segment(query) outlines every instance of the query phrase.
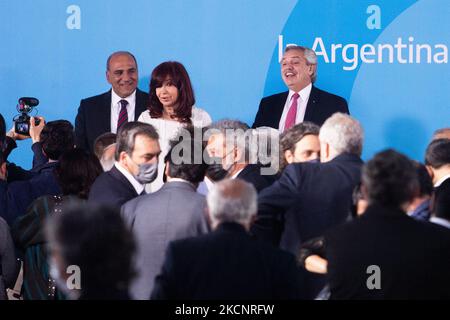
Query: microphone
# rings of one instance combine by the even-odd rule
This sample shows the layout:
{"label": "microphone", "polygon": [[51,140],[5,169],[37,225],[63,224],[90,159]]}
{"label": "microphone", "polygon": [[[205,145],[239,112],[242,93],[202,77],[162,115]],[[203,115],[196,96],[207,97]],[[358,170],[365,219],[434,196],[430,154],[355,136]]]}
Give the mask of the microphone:
{"label": "microphone", "polygon": [[37,106],[39,104],[39,100],[37,98],[31,97],[21,97],[18,102],[19,102],[20,105],[26,105],[32,107]]}

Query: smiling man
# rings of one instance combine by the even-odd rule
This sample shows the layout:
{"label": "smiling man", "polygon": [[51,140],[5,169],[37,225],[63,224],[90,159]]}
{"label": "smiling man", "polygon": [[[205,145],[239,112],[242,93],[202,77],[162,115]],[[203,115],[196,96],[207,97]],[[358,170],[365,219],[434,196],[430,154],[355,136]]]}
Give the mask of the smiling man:
{"label": "smiling man", "polygon": [[81,100],[76,119],[75,124],[76,145],[90,152],[93,152],[93,145],[96,138],[106,132],[111,132],[116,133],[119,127],[129,121],[136,121],[142,112],[146,110],[146,104],[148,99],[148,95],[137,88],[138,76],[138,69],[136,59],[130,52],[124,51],[118,51],[109,56],[107,62],[106,78],[113,88],[107,92],[96,96]]}
{"label": "smiling man", "polygon": [[265,126],[271,127],[279,130],[283,132],[295,125],[304,121],[310,121],[320,126],[324,123],[326,119],[336,112],[349,114],[347,103],[345,99],[316,88],[313,84],[317,76],[317,57],[314,51],[308,48],[300,46],[288,46],[285,50],[281,63],[281,76],[289,91],[266,97],[261,100],[257,114],[254,121],[253,128]]}

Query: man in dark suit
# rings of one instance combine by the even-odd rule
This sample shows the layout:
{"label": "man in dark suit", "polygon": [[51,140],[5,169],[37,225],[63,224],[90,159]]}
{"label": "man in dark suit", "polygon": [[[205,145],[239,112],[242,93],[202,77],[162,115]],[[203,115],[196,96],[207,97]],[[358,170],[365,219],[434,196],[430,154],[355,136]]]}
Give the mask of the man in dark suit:
{"label": "man in dark suit", "polygon": [[138,69],[136,59],[131,53],[124,51],[118,51],[109,56],[107,63],[106,78],[113,88],[105,93],[96,96],[81,100],[80,106],[76,117],[75,126],[76,143],[77,147],[83,148],[89,152],[93,152],[93,147],[95,139],[102,134],[106,132],[116,133],[120,126],[129,121],[136,121],[142,112],[146,110],[148,99],[148,94],[137,89],[138,75]]}
{"label": "man in dark suit", "polygon": [[[135,198],[123,205],[121,212],[125,222],[130,228],[136,240],[137,252],[134,265],[138,275],[132,282],[130,288],[130,295],[135,299],[149,299],[153,287],[155,278],[160,272],[169,242],[180,239],[197,236],[209,232],[209,227],[205,215],[206,204],[205,197],[195,191],[199,182],[203,181],[207,165],[195,162],[195,152],[185,153],[180,161],[178,150],[182,149],[194,151],[196,145],[202,145],[202,141],[194,139],[183,139],[180,143],[178,138],[171,143],[171,148],[165,157],[167,182],[156,192]],[[198,150],[202,155],[204,150]]]}
{"label": "man in dark suit", "polygon": [[[319,136],[321,147],[321,163],[296,163],[288,165],[285,169],[279,180],[261,192],[258,199],[258,215],[252,229],[253,234],[257,237],[268,241],[294,254],[298,254],[301,243],[309,239],[322,235],[325,230],[345,221],[351,210],[353,189],[359,183],[362,164],[361,155],[363,139],[363,133],[359,122],[347,115],[338,112],[328,119],[321,128]],[[313,298],[318,292],[320,285],[316,280],[311,280],[311,288],[307,287],[308,297]]]}
{"label": "man in dark suit", "polygon": [[317,57],[314,51],[308,48],[300,46],[287,46],[281,62],[281,75],[289,91],[263,98],[260,103],[259,108],[252,127],[255,128],[265,126],[271,127],[277,129],[282,133],[294,125],[303,121],[309,121],[321,126],[327,118],[336,112],[340,112],[349,114],[347,103],[345,99],[317,88],[312,84],[316,81],[317,71]]}
{"label": "man in dark suit", "polygon": [[169,299],[173,300],[200,299],[215,299],[219,300],[240,299],[300,299],[301,280],[293,255],[252,239],[247,232],[257,208],[256,201],[256,191],[252,185],[239,179],[232,180],[226,179],[215,184],[207,195],[208,210],[213,233],[193,238],[172,242],[169,246],[161,273],[155,280],[155,287],[151,295],[151,299]]}
{"label": "man in dark suit", "polygon": [[160,153],[159,138],[155,128],[151,125],[138,122],[128,122],[121,127],[117,135],[116,151],[115,156],[116,161],[112,169],[100,175],[95,181],[90,190],[88,202],[93,203],[112,206],[118,209],[126,202],[139,195],[144,193],[145,184],[152,182],[157,176],[158,157]]}
{"label": "man in dark suit", "polygon": [[223,119],[212,124],[207,131],[208,139],[207,149],[210,157],[214,158],[222,164],[223,169],[227,171],[227,177],[233,179],[238,178],[253,184],[258,192],[274,183],[276,170],[271,174],[261,174],[264,170],[263,166],[258,162],[252,163],[251,155],[252,145],[252,130],[245,123],[235,120]]}
{"label": "man in dark suit", "polygon": [[432,202],[433,217],[429,221],[443,225],[449,228],[450,226],[450,148],[450,139],[441,138],[432,141],[427,148],[425,156],[425,163],[434,185],[434,198]]}
{"label": "man in dark suit", "polygon": [[375,155],[362,170],[362,190],[370,205],[360,218],[339,226],[325,234],[326,256],[328,263],[328,276],[330,283],[331,299],[450,299],[450,231],[442,227],[427,222],[417,221],[407,215],[406,210],[418,187],[416,171],[411,161],[405,156],[393,150],[386,150]]}

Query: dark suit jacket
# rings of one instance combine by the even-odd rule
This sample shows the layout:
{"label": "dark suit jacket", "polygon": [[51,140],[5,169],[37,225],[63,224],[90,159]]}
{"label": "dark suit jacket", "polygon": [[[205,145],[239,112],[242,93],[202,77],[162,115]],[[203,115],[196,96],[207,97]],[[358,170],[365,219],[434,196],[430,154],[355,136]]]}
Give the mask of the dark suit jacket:
{"label": "dark suit jacket", "polygon": [[40,196],[49,195],[57,195],[61,194],[61,189],[54,173],[54,170],[58,164],[57,162],[53,162],[42,165],[35,171],[35,175],[31,178],[27,180],[13,182],[8,184],[4,181],[0,181],[0,214],[11,226],[16,218],[23,215],[30,204]]}
{"label": "dark suit jacket", "polygon": [[254,185],[255,189],[259,192],[263,189],[271,185],[276,179],[276,175],[261,175],[261,166],[257,164],[248,164],[236,177]]}
{"label": "dark suit jacket", "polygon": [[[326,235],[326,254],[328,261],[328,274],[330,282],[331,298],[336,299],[450,299],[450,230],[432,223],[414,220],[399,209],[389,208],[376,204],[369,207],[360,218],[329,231]],[[380,268],[381,289],[369,290],[367,286],[368,278],[375,273],[366,269],[374,264]]]}
{"label": "dark suit jacket", "polygon": [[180,181],[168,181],[156,192],[135,198],[123,205],[121,211],[122,216],[125,222],[130,228],[135,238],[138,253],[135,257],[134,262],[135,269],[138,274],[130,284],[131,296],[135,299],[148,299],[153,288],[154,279],[160,272],[168,245],[170,241],[196,236],[208,232],[209,228],[205,213],[205,197],[197,192],[193,185]]}
{"label": "dark suit jacket", "polygon": [[357,156],[350,154],[341,154],[329,162],[323,163],[295,163],[287,166],[279,180],[261,192],[258,198],[258,213],[256,222],[253,226],[252,231],[256,236],[276,243],[278,235],[274,233],[277,222],[281,221],[284,225],[280,245],[284,249],[294,254],[298,253],[301,242],[322,235],[327,228],[345,221],[351,209],[353,188],[359,183],[363,161]]}
{"label": "dark suit jacket", "polygon": [[[304,121],[309,121],[321,126],[329,116],[337,112],[349,114],[349,111],[347,103],[345,99],[341,97],[319,89],[312,85],[312,88],[305,112]],[[288,95],[288,91],[266,97],[261,100],[252,128],[267,126],[277,129],[279,128],[279,124]]]}
{"label": "dark suit jacket", "polygon": [[96,204],[114,207],[120,210],[121,206],[126,202],[138,196],[137,192],[133,186],[123,174],[114,166],[113,166],[111,170],[103,173],[96,179],[91,188],[89,195],[88,202]]}
{"label": "dark suit jacket", "polygon": [[215,299],[219,300],[240,299],[293,299],[300,298],[299,293],[301,282],[294,257],[287,253],[252,239],[241,225],[233,223],[223,223],[212,233],[194,238],[172,242],[169,246],[161,273],[155,280],[155,287],[151,295],[151,299],[178,299],[182,300],[193,299]]}
{"label": "dark suit jacket", "polygon": [[447,178],[440,186],[435,189],[434,194],[433,208],[434,214],[438,217],[444,218],[445,219],[450,220],[450,178]]}
{"label": "dark suit jacket", "polygon": [[[81,100],[75,122],[75,137],[77,147],[82,148],[90,152],[93,152],[93,146],[96,138],[103,133],[111,131],[111,90],[102,94]],[[135,120],[133,119],[135,122],[143,111],[147,110],[148,98],[148,94],[138,89],[137,88],[136,93]]]}
{"label": "dark suit jacket", "polygon": [[[288,165],[279,180],[261,192],[258,199],[258,212],[257,219],[252,228],[253,234],[258,238],[269,241],[294,254],[298,255],[302,242],[322,235],[325,230],[346,220],[350,212],[352,201],[352,193],[355,186],[359,183],[362,164],[362,160],[357,156],[349,154],[341,154],[329,162],[323,163],[299,163]],[[304,275],[304,296],[310,299],[314,298],[325,284],[325,280],[323,276],[301,271]]]}

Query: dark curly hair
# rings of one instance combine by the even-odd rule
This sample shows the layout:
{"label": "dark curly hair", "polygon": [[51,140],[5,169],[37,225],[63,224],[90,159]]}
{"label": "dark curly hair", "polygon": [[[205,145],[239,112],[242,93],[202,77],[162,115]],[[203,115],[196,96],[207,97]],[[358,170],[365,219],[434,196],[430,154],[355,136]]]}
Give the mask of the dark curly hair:
{"label": "dark curly hair", "polygon": [[[77,265],[81,271],[81,287],[82,295],[91,296],[93,292],[107,294],[114,290],[127,290],[129,282],[135,275],[132,260],[135,250],[135,243],[132,235],[120,215],[119,211],[114,208],[83,203],[63,207],[63,214],[53,215],[46,228],[51,247],[58,248],[66,266]],[[101,296],[100,299],[107,299],[107,296]]]}
{"label": "dark curly hair", "polygon": [[392,149],[389,149],[378,153],[364,165],[362,172],[362,182],[366,190],[369,204],[377,203],[388,207],[399,208],[401,205],[415,197],[418,193],[419,185],[418,187],[417,171],[410,159],[404,155]]}
{"label": "dark curly hair", "polygon": [[280,168],[279,170],[281,173],[288,164],[285,157],[285,152],[289,149],[293,154],[295,151],[295,147],[297,142],[298,142],[302,139],[307,135],[314,135],[319,136],[320,127],[315,124],[311,122],[306,121],[296,125],[284,132],[280,136]]}
{"label": "dark curly hair", "polygon": [[40,134],[40,141],[42,145],[42,148],[47,157],[52,160],[58,160],[61,155],[65,152],[74,148],[74,129],[72,125],[69,121],[65,120],[57,120],[46,123]]}
{"label": "dark curly hair", "polygon": [[82,149],[72,149],[62,154],[59,161],[59,165],[55,170],[58,181],[64,195],[75,195],[82,199],[87,199],[89,194],[90,189],[95,180],[103,171],[102,167],[97,157],[92,154],[89,154]]}
{"label": "dark curly hair", "polygon": [[156,94],[156,88],[161,87],[166,79],[169,77],[178,90],[178,107],[176,108],[174,118],[178,121],[184,123],[191,123],[192,107],[195,103],[195,98],[191,82],[188,74],[185,68],[181,63],[174,61],[168,61],[162,63],[155,68],[152,72],[150,84],[149,97],[150,104],[149,107],[150,114],[152,118],[161,118],[163,113],[163,107]]}

